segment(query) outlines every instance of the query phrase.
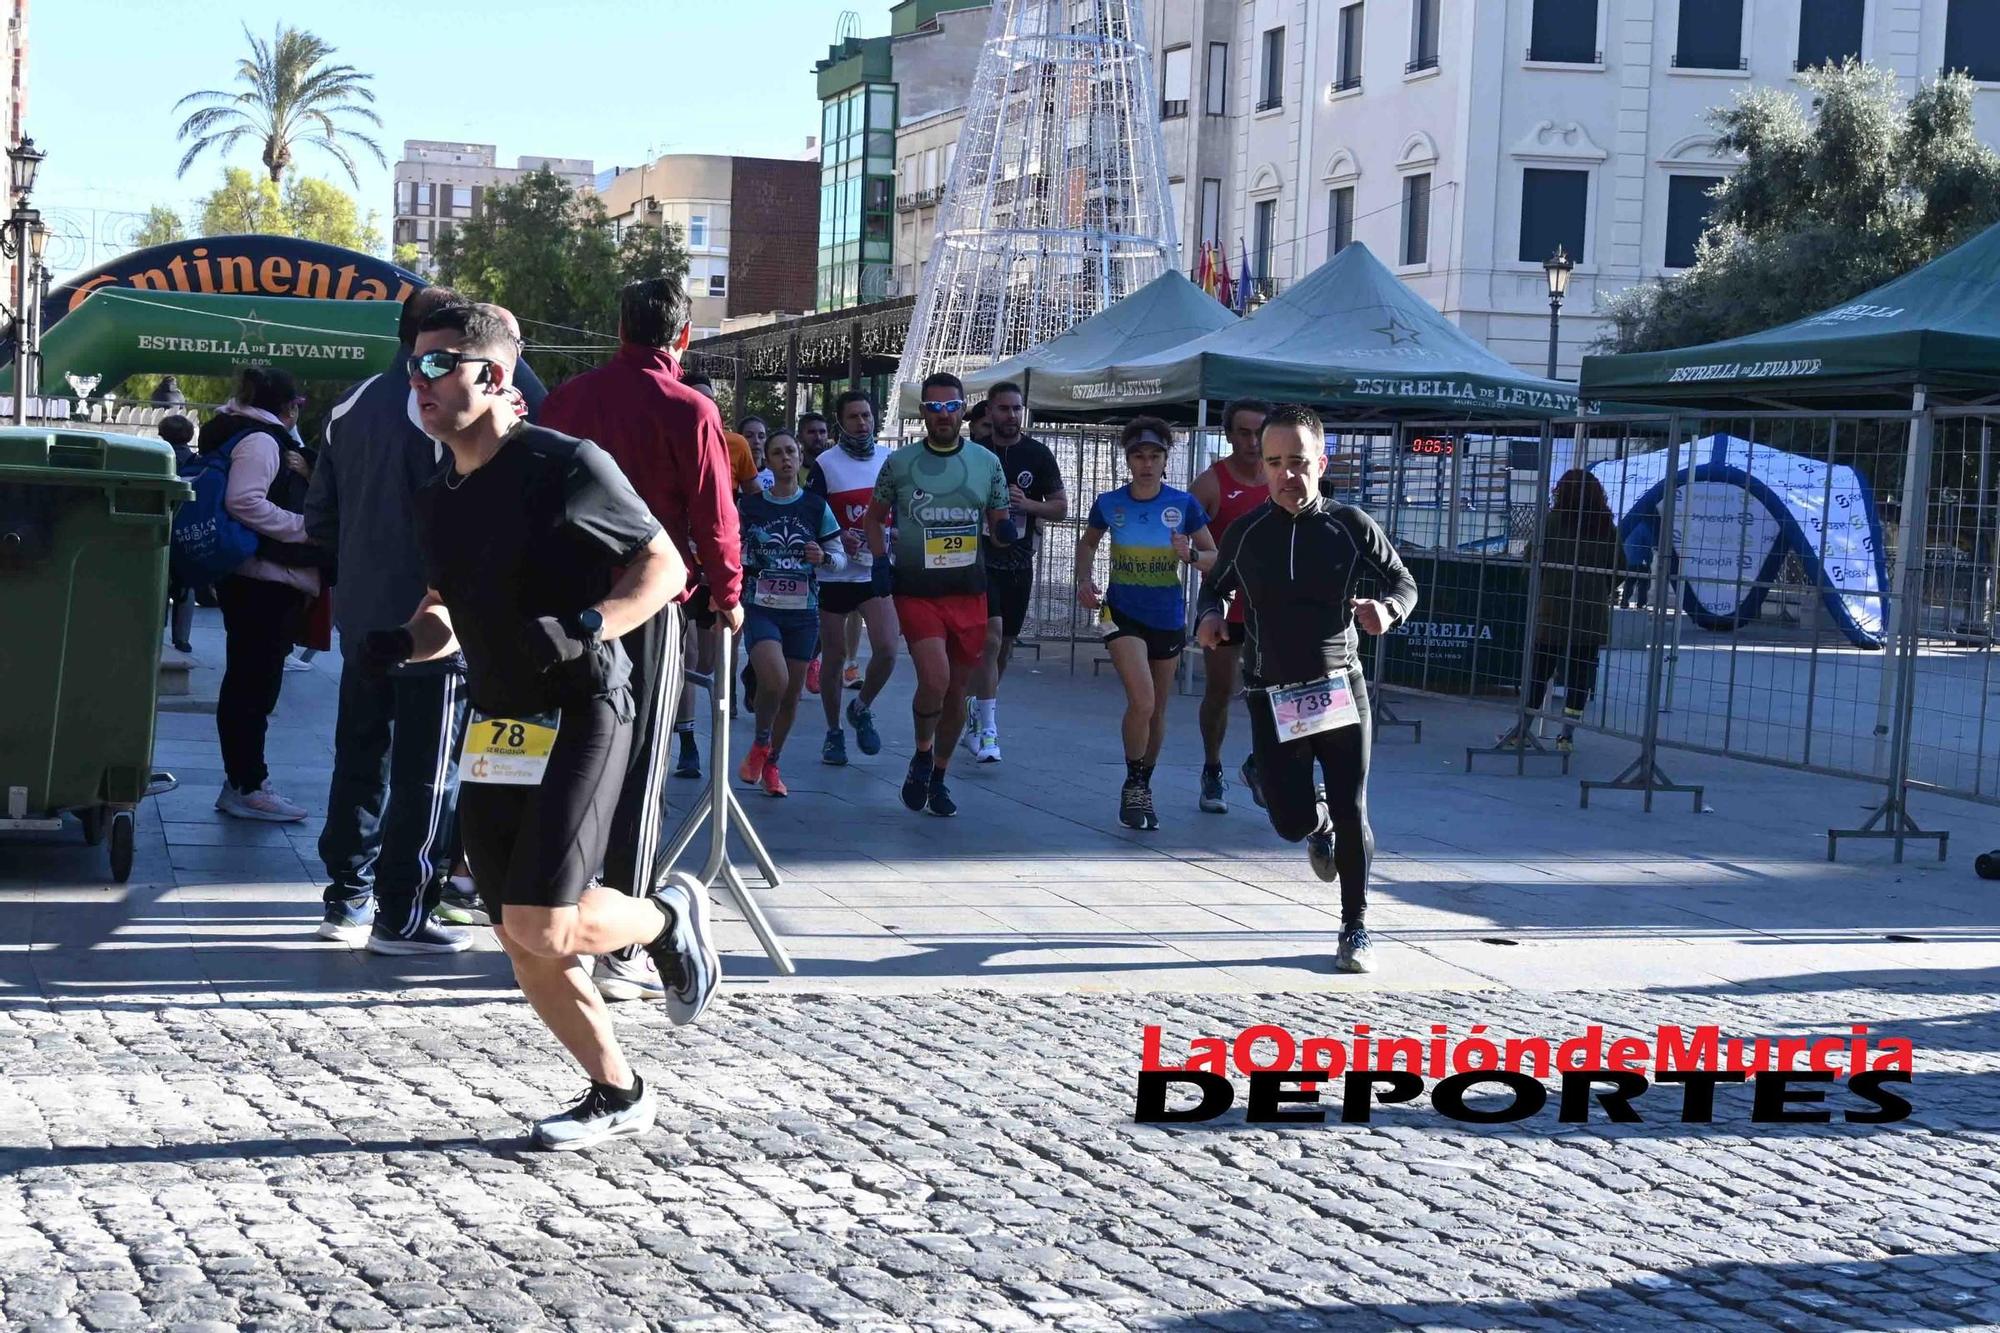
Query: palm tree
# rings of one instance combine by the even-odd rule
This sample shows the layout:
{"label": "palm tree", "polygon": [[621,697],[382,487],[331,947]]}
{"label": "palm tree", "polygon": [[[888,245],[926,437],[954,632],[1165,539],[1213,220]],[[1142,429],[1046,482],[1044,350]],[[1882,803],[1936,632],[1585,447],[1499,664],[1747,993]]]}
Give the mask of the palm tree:
{"label": "palm tree", "polygon": [[251,35],[246,25],[244,31],[253,55],[238,62],[237,79],[248,88],[237,92],[207,90],[189,94],[176,103],[175,110],[192,103],[214,103],[194,112],[181,124],[177,138],[195,140],[178,165],[182,176],[205,150],[215,146],[225,152],[246,136],[262,141],[262,163],[273,182],[279,182],[294,157],[294,145],[303,144],[323,149],[340,163],[356,186],[360,185],[348,143],[360,144],[383,166],[388,165],[379,144],[365,133],[337,122],[335,117],[356,117],[378,127],[382,120],[367,104],[375,100],[367,85],[373,77],[349,65],[325,63],[336,49],[311,32],[280,26],[269,44]]}

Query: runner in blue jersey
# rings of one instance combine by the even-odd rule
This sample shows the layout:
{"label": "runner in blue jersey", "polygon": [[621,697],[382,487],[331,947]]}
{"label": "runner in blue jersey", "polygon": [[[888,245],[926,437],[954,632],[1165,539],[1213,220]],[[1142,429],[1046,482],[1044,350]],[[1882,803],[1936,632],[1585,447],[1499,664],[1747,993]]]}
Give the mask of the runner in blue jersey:
{"label": "runner in blue jersey", "polygon": [[843,568],[846,560],[838,538],[841,526],[824,497],[799,487],[801,451],[795,436],[782,429],[766,439],[766,463],[773,481],[740,501],[746,610],[745,635],[756,682],[754,741],[737,773],[744,784],[760,784],[769,797],[788,796],[779,769],[779,757],[790,729],[819,638],[818,572]]}
{"label": "runner in blue jersey", "polygon": [[[1132,482],[1096,497],[1076,553],[1076,594],[1083,607],[1100,612],[1106,627],[1104,638],[1128,699],[1121,727],[1127,774],[1120,801],[1119,822],[1134,829],[1153,830],[1159,827],[1149,782],[1162,747],[1173,675],[1185,642],[1186,597],[1182,581],[1183,565],[1205,571],[1214,561],[1215,545],[1208,531],[1209,516],[1189,493],[1164,484],[1172,428],[1156,417],[1132,420],[1121,435]],[[1097,548],[1108,531],[1111,538],[1111,577],[1106,588],[1093,580]]]}

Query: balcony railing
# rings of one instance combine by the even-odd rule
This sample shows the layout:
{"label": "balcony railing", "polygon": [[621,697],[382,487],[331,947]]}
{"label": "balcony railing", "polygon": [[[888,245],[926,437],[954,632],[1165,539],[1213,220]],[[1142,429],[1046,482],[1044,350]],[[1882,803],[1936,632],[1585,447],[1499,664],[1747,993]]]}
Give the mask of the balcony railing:
{"label": "balcony railing", "polygon": [[1733,64],[1727,63],[1720,63],[1711,59],[1697,57],[1685,60],[1678,51],[1671,58],[1671,66],[1676,68],[1722,70],[1732,69],[1747,71],[1749,67],[1747,57],[1738,57]]}
{"label": "balcony railing", "polygon": [[1280,109],[1284,103],[1281,95],[1264,98],[1258,102],[1254,108],[1258,113]]}
{"label": "balcony railing", "polygon": [[1362,85],[1362,80],[1359,73],[1338,77],[1330,86],[1330,93],[1337,94],[1358,90]]}
{"label": "balcony railing", "polygon": [[1531,46],[1527,49],[1525,58],[1530,62],[1556,64],[1604,64],[1604,55],[1601,50],[1595,51],[1588,56],[1540,51]]}
{"label": "balcony railing", "polygon": [[1427,54],[1422,54],[1407,62],[1404,67],[1405,73],[1409,74],[1438,67],[1440,62],[1438,54],[1434,52]]}
{"label": "balcony railing", "polygon": [[942,197],[944,190],[941,186],[896,196],[896,212],[902,213],[915,211],[936,204]]}
{"label": "balcony railing", "polygon": [[1161,107],[1161,120],[1167,120],[1187,118],[1189,107],[1189,102],[1183,98],[1178,100],[1163,100]]}

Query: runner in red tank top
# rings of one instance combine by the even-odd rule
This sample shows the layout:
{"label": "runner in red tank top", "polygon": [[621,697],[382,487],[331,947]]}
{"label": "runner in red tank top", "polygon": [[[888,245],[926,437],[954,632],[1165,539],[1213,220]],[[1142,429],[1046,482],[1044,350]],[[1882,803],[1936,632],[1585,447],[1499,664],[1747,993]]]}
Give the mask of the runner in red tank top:
{"label": "runner in red tank top", "polygon": [[[1189,490],[1211,516],[1210,530],[1219,544],[1229,525],[1264,504],[1270,498],[1262,464],[1259,434],[1269,405],[1255,400],[1237,400],[1226,405],[1221,424],[1232,451],[1196,478]],[[1205,690],[1199,713],[1204,750],[1199,808],[1209,813],[1227,813],[1221,758],[1229,706],[1240,687],[1240,650],[1245,634],[1241,608],[1231,607],[1224,645],[1203,651]],[[1240,774],[1259,807],[1264,805],[1257,786],[1253,758],[1246,758]]]}

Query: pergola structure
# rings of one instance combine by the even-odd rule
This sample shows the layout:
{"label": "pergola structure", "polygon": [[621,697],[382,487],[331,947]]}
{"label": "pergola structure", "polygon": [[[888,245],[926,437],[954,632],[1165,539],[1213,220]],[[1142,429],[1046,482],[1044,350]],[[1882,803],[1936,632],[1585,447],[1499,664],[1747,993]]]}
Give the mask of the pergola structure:
{"label": "pergola structure", "polygon": [[692,342],[685,359],[686,368],[732,386],[735,403],[742,403],[745,384],[752,381],[786,385],[786,403],[797,405],[800,385],[827,387],[840,382],[855,388],[877,379],[885,383],[895,373],[907,337],[915,299],[909,296],[888,302],[780,319],[772,323]]}

